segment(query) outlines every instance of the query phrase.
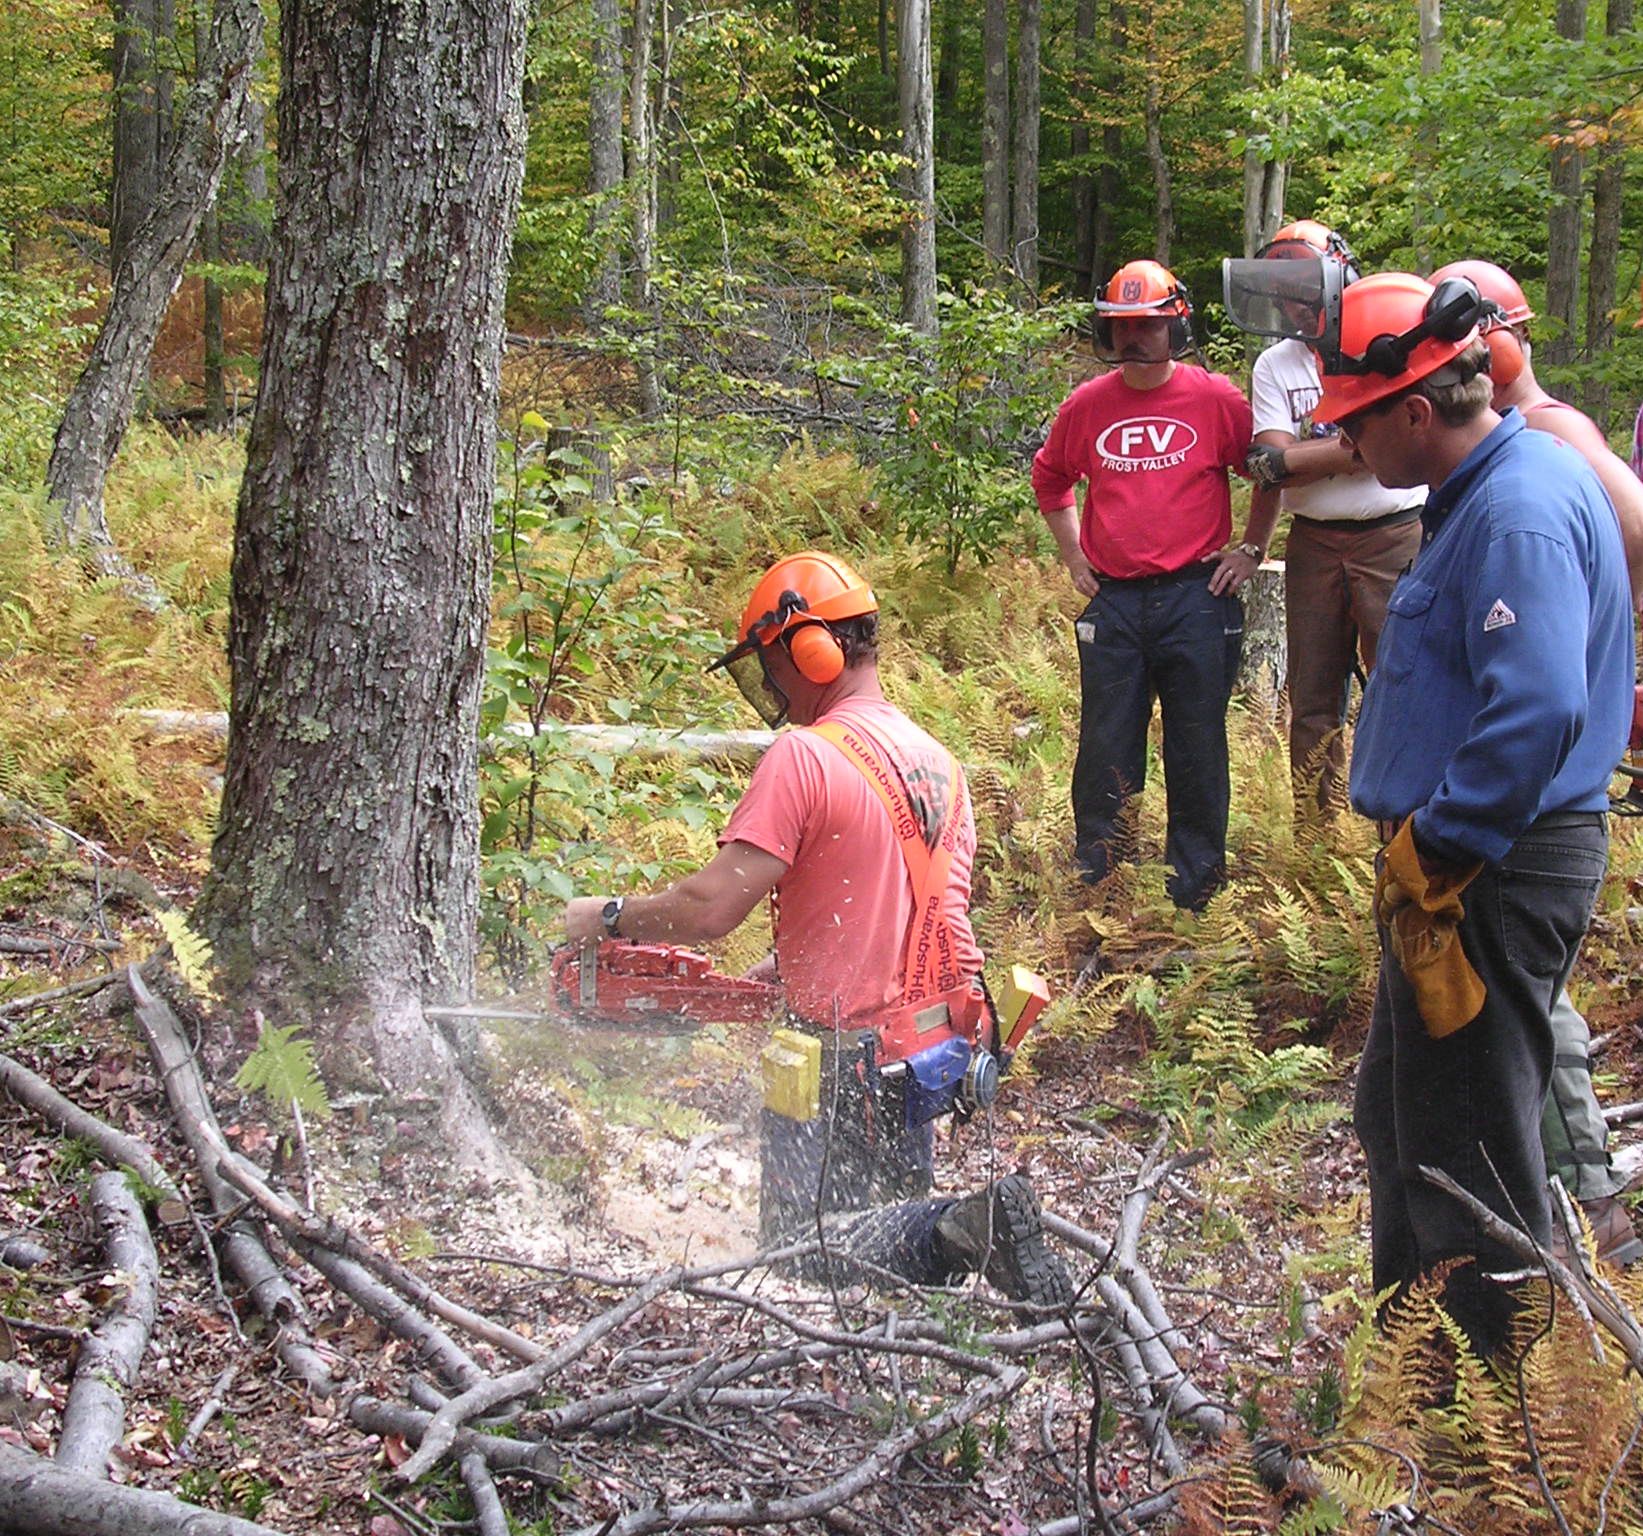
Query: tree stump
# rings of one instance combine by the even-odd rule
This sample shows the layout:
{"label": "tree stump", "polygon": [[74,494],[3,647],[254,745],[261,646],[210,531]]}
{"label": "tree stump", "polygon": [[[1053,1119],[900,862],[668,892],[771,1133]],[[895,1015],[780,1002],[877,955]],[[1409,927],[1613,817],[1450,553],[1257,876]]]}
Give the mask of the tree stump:
{"label": "tree stump", "polygon": [[1277,717],[1287,678],[1287,659],[1284,594],[1284,561],[1265,560],[1241,591],[1245,617],[1243,654],[1233,690],[1244,695],[1252,710],[1270,720]]}

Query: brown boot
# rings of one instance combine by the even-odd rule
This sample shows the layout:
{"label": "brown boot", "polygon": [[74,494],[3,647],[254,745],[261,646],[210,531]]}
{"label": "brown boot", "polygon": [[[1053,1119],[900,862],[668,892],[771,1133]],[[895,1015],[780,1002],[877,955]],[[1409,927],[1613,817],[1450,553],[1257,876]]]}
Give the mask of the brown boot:
{"label": "brown boot", "polygon": [[[1639,1239],[1628,1211],[1616,1196],[1605,1196],[1579,1201],[1579,1206],[1592,1231],[1597,1257],[1604,1262],[1619,1267],[1628,1267],[1643,1259],[1643,1240]],[[1550,1249],[1553,1255],[1566,1263],[1570,1257],[1562,1222],[1554,1219]]]}

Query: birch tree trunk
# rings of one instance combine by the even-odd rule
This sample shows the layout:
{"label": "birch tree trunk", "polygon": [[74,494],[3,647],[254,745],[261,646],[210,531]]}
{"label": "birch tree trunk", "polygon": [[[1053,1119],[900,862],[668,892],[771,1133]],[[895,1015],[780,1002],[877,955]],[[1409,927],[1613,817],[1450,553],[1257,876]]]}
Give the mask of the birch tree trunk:
{"label": "birch tree trunk", "polygon": [[1154,259],[1165,266],[1169,265],[1174,227],[1173,199],[1170,168],[1162,137],[1162,87],[1156,44],[1151,32],[1157,18],[1148,15],[1148,42],[1146,51],[1145,150],[1154,185],[1154,222],[1155,226]]}
{"label": "birch tree trunk", "polygon": [[[631,209],[634,274],[634,308],[648,318],[653,308],[652,285],[656,231],[656,164],[651,122],[650,74],[656,0],[635,0],[628,106],[629,122],[627,181]],[[651,326],[649,335],[641,337],[637,368],[642,413],[648,418],[658,416],[663,408],[655,358],[655,327]]]}
{"label": "birch tree trunk", "polygon": [[[1592,232],[1587,278],[1586,331],[1583,355],[1588,363],[1597,363],[1614,344],[1618,262],[1621,234],[1624,147],[1621,125],[1610,117],[1610,136],[1599,146],[1592,190]],[[1583,405],[1602,431],[1607,432],[1611,410],[1610,385],[1598,369],[1590,369],[1584,381]],[[1632,29],[1634,14],[1634,0],[1608,0],[1605,29],[1608,39],[1619,39]]]}
{"label": "birch tree trunk", "polygon": [[[1537,344],[1539,353],[1550,363],[1568,363],[1575,359],[1579,339],[1580,275],[1583,212],[1582,153],[1568,133],[1570,124],[1556,123],[1550,159],[1550,180],[1553,197],[1548,213],[1547,282],[1546,315],[1555,322],[1548,337]],[[1561,38],[1583,40],[1586,29],[1586,0],[1557,0],[1556,27]]]}
{"label": "birch tree trunk", "polygon": [[623,182],[622,126],[623,102],[622,33],[619,0],[592,0],[592,79],[590,87],[590,191],[596,199],[591,228],[598,260],[584,307],[589,324],[597,323],[608,308],[620,302],[619,198]]}
{"label": "birch tree trunk", "polygon": [[[1118,192],[1118,167],[1122,160],[1123,142],[1122,125],[1114,119],[1104,123],[1102,137],[1102,161],[1097,177],[1097,196],[1092,249],[1092,292],[1097,293],[1118,264],[1113,247],[1113,224]],[[1102,74],[1108,82],[1108,102],[1116,98],[1120,63],[1128,54],[1128,12],[1121,0],[1111,0],[1109,15],[1110,59]],[[1107,113],[1112,117],[1110,104]]]}
{"label": "birch tree trunk", "polygon": [[1007,0],[984,0],[983,27],[984,96],[982,131],[983,245],[987,258],[998,268],[1009,264],[1009,126],[1008,15]]}
{"label": "birch tree trunk", "polygon": [[[1243,162],[1243,256],[1251,258],[1263,243],[1260,234],[1260,212],[1263,200],[1264,170],[1259,148],[1252,143],[1246,146]],[[1265,48],[1265,0],[1243,0],[1242,9],[1243,30],[1243,63],[1246,86],[1253,90],[1262,79]]]}
{"label": "birch tree trunk", "polygon": [[252,63],[260,50],[263,21],[258,0],[216,0],[208,65],[188,94],[176,142],[166,163],[163,195],[132,237],[116,270],[108,311],[86,365],[69,394],[46,471],[47,492],[58,513],[62,537],[105,573],[130,579],[131,571],[115,550],[103,509],[107,474],[131,417],[169,299],[177,288],[202,218],[214,199],[230,151],[242,129]]}
{"label": "birch tree trunk", "polygon": [[931,60],[930,0],[902,0],[898,8],[898,85],[902,155],[908,163],[903,172],[903,193],[906,203],[902,232],[902,321],[922,333],[933,334],[937,328],[936,299],[933,121],[933,86]]}
{"label": "birch tree trunk", "polygon": [[281,9],[280,216],[268,285],[262,371],[235,531],[230,630],[231,704],[225,787],[200,916],[228,976],[280,1017],[314,1023],[327,1073],[427,1095],[438,1105],[443,1143],[465,1164],[511,1172],[441,1033],[423,1017],[422,1000],[472,995],[478,897],[477,733],[489,600],[495,437],[507,262],[522,172],[524,130],[520,98],[526,18],[524,0],[287,0]]}
{"label": "birch tree trunk", "polygon": [[1028,290],[1035,293],[1038,285],[1039,177],[1041,110],[1040,82],[1041,0],[1018,0],[1016,115],[1015,119],[1012,254],[1016,273]]}

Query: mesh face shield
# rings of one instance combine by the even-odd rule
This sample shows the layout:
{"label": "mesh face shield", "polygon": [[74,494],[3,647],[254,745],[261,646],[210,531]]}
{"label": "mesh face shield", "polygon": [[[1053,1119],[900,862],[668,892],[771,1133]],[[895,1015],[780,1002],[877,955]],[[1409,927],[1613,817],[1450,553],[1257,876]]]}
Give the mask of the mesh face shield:
{"label": "mesh face shield", "polygon": [[1327,362],[1339,355],[1342,293],[1348,277],[1339,261],[1310,255],[1291,258],[1230,258],[1223,261],[1223,294],[1230,317],[1240,329],[1262,336],[1298,339],[1319,351]]}
{"label": "mesh face shield", "polygon": [[770,677],[763,658],[763,647],[750,637],[711,664],[707,670],[726,670],[744,698],[766,724],[773,729],[785,723],[790,701]]}

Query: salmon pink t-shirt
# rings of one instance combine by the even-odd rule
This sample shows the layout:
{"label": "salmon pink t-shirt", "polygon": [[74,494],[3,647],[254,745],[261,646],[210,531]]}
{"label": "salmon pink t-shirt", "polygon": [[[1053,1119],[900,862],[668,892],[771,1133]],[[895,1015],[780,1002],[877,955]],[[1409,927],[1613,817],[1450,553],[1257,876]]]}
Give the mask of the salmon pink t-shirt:
{"label": "salmon pink t-shirt", "polygon": [[[783,732],[765,754],[720,836],[720,845],[741,840],[785,861],[789,868],[777,885],[777,970],[792,1010],[820,1025],[837,1018],[847,1027],[862,1027],[876,1011],[900,1004],[906,948],[914,905],[911,877],[885,805],[862,772],[837,746],[804,728]],[[883,699],[847,699],[822,718],[862,731],[896,767],[930,846],[939,839],[954,793],[951,756],[895,707]],[[983,959],[967,917],[976,840],[973,819],[966,796],[943,908],[965,976],[979,973]]]}

